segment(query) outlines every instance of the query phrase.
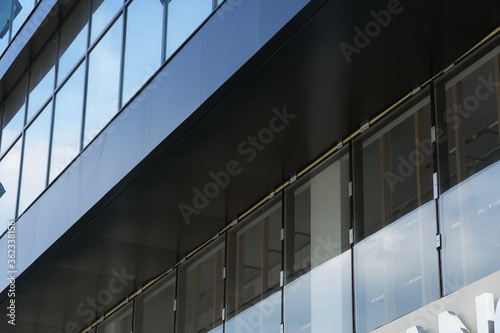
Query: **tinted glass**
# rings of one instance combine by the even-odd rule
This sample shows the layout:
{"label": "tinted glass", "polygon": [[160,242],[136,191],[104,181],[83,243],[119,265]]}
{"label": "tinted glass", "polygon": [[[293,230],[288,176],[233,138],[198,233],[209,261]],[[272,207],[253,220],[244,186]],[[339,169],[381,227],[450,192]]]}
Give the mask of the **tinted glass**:
{"label": "tinted glass", "polygon": [[435,202],[431,201],[355,245],[354,249],[357,332],[366,333],[395,319],[419,308],[435,300],[440,297],[438,255],[435,242],[437,230]]}
{"label": "tinted glass", "polygon": [[[32,0],[14,0],[14,12],[13,25],[12,29],[13,31],[12,35],[14,38],[14,36],[21,27],[31,12],[34,6],[34,1]],[[1,2],[6,1],[4,0]]]}
{"label": "tinted glass", "polygon": [[34,116],[47,100],[54,91],[55,75],[56,45],[56,39],[49,44],[40,57],[31,68],[30,73],[29,89],[30,91],[28,99],[28,122]]}
{"label": "tinted glass", "polygon": [[349,158],[346,154],[335,156],[325,163],[311,175],[301,181],[286,191],[286,207],[287,211],[286,230],[286,266],[285,307],[285,331],[290,332],[325,332],[330,330],[333,321],[337,332],[352,332],[351,274],[349,233],[350,225],[349,174]]}
{"label": "tinted glass", "polygon": [[74,158],[79,153],[80,149],[81,133],[82,129],[84,80],[85,76],[85,61],[73,74],[56,95],[51,155],[49,181],[52,181]]}
{"label": "tinted glass", "polygon": [[280,288],[281,254],[282,202],[255,213],[229,233],[228,270],[228,286],[227,303],[228,319],[225,332],[252,332],[256,330],[263,332],[279,332],[281,319],[281,297]]}
{"label": "tinted glass", "polygon": [[23,159],[23,165],[19,206],[19,216],[46,187],[48,160],[50,129],[52,110],[52,101],[47,106],[28,128],[26,132]]}
{"label": "tinted glass", "polygon": [[58,83],[60,83],[68,74],[72,68],[76,65],[78,60],[83,56],[87,48],[89,11],[89,0],[85,0],[70,18],[67,24],[61,29],[60,36],[59,64],[58,71]]}
{"label": "tinted glass", "polygon": [[422,99],[416,99],[396,112],[386,120],[385,126],[378,130],[374,127],[373,132],[369,131],[359,139],[355,141],[354,148],[355,189],[357,241],[373,233],[415,209],[433,198],[433,149],[431,141],[431,121],[430,96]]}
{"label": "tinted glass", "polygon": [[130,303],[123,308],[119,310],[110,317],[106,319],[103,323],[97,326],[97,333],[128,333],[132,331],[133,306],[133,303]]}
{"label": "tinted glass", "polygon": [[173,278],[169,278],[159,282],[138,297],[135,302],[134,332],[141,333],[174,333],[174,310],[175,288],[175,275]]}
{"label": "tinted glass", "polygon": [[101,34],[104,29],[110,22],[113,17],[117,14],[118,10],[122,8],[123,0],[92,0],[92,16],[91,39],[91,44]]}
{"label": "tinted glass", "polygon": [[440,126],[441,158],[442,165],[440,174],[443,192],[500,159],[500,139],[499,135],[500,93],[499,89],[500,75],[500,45],[470,66],[459,72],[454,71],[437,83],[437,97],[439,108],[438,118]]}
{"label": "tinted glass", "polygon": [[0,56],[6,48],[9,42],[10,30],[10,26],[12,10],[13,0],[4,0],[0,2]]}
{"label": "tinted glass", "polygon": [[161,1],[155,0],[134,0],[128,7],[127,16],[126,39],[124,64],[123,103],[126,103],[137,91],[152,75],[161,64],[161,56],[163,21],[164,6]]}
{"label": "tinted glass", "polygon": [[171,0],[168,5],[167,29],[166,44],[166,54],[167,58],[171,56],[209,15],[212,12],[213,0]]}
{"label": "tinted glass", "polygon": [[25,77],[20,83],[8,96],[3,108],[3,116],[1,138],[1,142],[0,155],[3,154],[10,145],[19,135],[24,125],[26,100],[27,86],[27,80]]}
{"label": "tinted glass", "polygon": [[89,66],[87,100],[85,119],[85,124],[84,145],[87,145],[95,136],[111,119],[118,112],[118,102],[120,71],[120,65],[122,38],[122,19],[120,18],[91,52],[89,58]]}
{"label": "tinted glass", "polygon": [[223,270],[225,263],[225,250],[222,236],[219,240],[209,246],[203,251],[191,259],[179,268],[179,289],[178,296],[177,327],[176,332],[181,333],[197,333],[210,332],[222,324],[223,294],[224,289]]}
{"label": "tinted glass", "polygon": [[4,232],[7,227],[8,222],[15,220],[16,214],[16,206],[18,190],[18,185],[20,170],[20,162],[22,145],[22,141],[20,138],[4,157],[0,161],[0,182],[6,192],[0,198],[0,234]]}

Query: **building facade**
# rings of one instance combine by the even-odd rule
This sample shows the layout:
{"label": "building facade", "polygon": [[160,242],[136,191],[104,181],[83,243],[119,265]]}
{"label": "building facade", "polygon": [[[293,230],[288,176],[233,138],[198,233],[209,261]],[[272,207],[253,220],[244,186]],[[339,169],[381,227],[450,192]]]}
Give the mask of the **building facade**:
{"label": "building facade", "polygon": [[500,330],[500,188],[500,3],[493,1],[436,3],[432,1],[254,0],[4,0],[0,6],[0,131],[0,264],[6,277],[0,285],[1,332],[90,332],[94,333],[159,332],[343,332],[347,333],[464,332],[492,333]]}

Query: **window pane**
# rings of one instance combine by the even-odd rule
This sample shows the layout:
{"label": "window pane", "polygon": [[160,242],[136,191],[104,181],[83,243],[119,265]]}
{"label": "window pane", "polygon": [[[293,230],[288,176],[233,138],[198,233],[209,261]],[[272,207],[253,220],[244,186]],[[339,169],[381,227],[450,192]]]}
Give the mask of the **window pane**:
{"label": "window pane", "polygon": [[[280,287],[281,255],[282,206],[280,202],[271,207],[257,212],[247,221],[243,222],[229,233],[228,268],[228,290],[227,301],[228,321],[226,325],[226,332],[253,332],[257,330],[261,332],[279,332],[281,320],[281,298]],[[265,317],[263,309],[267,309]]]}
{"label": "window pane", "polygon": [[470,66],[457,74],[451,72],[452,77],[448,76],[441,81],[437,83],[437,98],[439,102],[439,114],[441,138],[442,168],[441,176],[443,192],[464,180],[500,159],[499,115],[500,111],[500,95],[498,86],[500,79],[500,45]]}
{"label": "window pane", "polygon": [[[13,0],[4,0],[0,2],[0,56],[6,48],[9,42],[10,25]],[[18,11],[19,7],[16,3],[16,11]]]}
{"label": "window pane", "polygon": [[359,139],[355,141],[354,151],[355,155],[354,165],[355,173],[354,181],[355,185],[355,206],[357,210],[356,227],[357,241],[366,237],[415,209],[433,198],[432,175],[434,171],[431,138],[431,124],[430,97],[426,97],[420,100],[413,100],[412,104],[401,109],[405,113],[397,112],[386,120],[386,126],[371,135],[369,131]]}
{"label": "window pane", "polygon": [[13,29],[12,37],[14,37],[17,32],[25,21],[32,10],[34,6],[34,1],[32,0],[14,0],[14,15],[13,26],[12,31]]}
{"label": "window pane", "polygon": [[213,4],[212,0],[171,0],[168,5],[167,31],[166,44],[166,58],[170,57],[211,13]]}
{"label": "window pane", "polygon": [[224,289],[223,272],[223,268],[225,264],[225,250],[222,237],[198,255],[194,257],[180,267],[179,272],[179,293],[178,297],[179,303],[177,314],[177,332],[196,333],[213,332],[212,329],[222,325],[223,293]]}
{"label": "window pane", "polygon": [[13,141],[18,137],[24,125],[27,87],[27,80],[26,76],[20,83],[9,95],[6,99],[3,110],[2,133],[0,155],[3,154]]}
{"label": "window pane", "polygon": [[0,162],[0,182],[6,191],[2,197],[0,197],[0,233],[3,233],[7,227],[9,221],[15,220],[15,213],[18,190],[18,185],[20,170],[20,160],[22,144],[22,140],[20,138],[13,147],[4,157]]}
{"label": "window pane", "polygon": [[169,278],[159,283],[138,297],[137,296],[136,302],[134,322],[134,332],[143,333],[173,333],[174,326],[174,310],[175,288],[175,275],[173,278]]}
{"label": "window pane", "polygon": [[127,102],[137,91],[151,76],[161,64],[161,57],[163,17],[164,8],[161,1],[155,0],[135,0],[132,4],[128,6],[124,67],[123,98],[123,104]]}
{"label": "window pane", "polygon": [[440,298],[438,253],[435,246],[436,224],[436,215],[435,202],[431,201],[409,214],[360,242],[354,246],[357,328],[359,333],[366,333],[395,319],[419,308],[435,300]]}
{"label": "window pane", "polygon": [[110,317],[106,319],[103,323],[97,326],[97,333],[127,333],[132,331],[133,304],[134,303],[130,303],[123,308],[119,310]]}
{"label": "window pane", "polygon": [[59,63],[58,72],[58,84],[67,76],[71,69],[75,66],[77,62],[84,54],[87,48],[88,29],[89,11],[89,1],[85,0],[80,6],[61,30],[60,37]]}
{"label": "window pane", "polygon": [[448,294],[499,270],[500,266],[499,252],[500,242],[500,223],[498,223],[500,214],[500,192],[497,181],[500,177],[500,161],[479,172],[448,191],[441,196],[441,219],[444,238],[443,254],[444,280],[445,293]]}
{"label": "window pane", "polygon": [[108,32],[91,53],[89,63],[88,86],[85,125],[84,145],[87,145],[118,111],[118,102],[120,71],[120,63],[122,39],[122,19],[120,18]]}
{"label": "window pane", "polygon": [[122,8],[123,0],[92,0],[92,16],[91,39],[92,44],[116,14],[118,10]]}
{"label": "window pane", "polygon": [[332,321],[336,323],[336,332],[352,332],[351,273],[349,231],[350,227],[349,172],[349,161],[348,154],[334,156],[311,175],[299,182],[286,191],[287,218],[286,223],[286,277],[287,281],[285,289],[285,327],[287,332],[325,332],[330,330]]}
{"label": "window pane", "polygon": [[21,189],[19,207],[19,214],[21,214],[46,187],[49,145],[50,129],[52,110],[52,101],[47,106],[35,120],[26,131],[25,144],[23,158],[23,166],[21,184]]}
{"label": "window pane", "polygon": [[85,62],[83,62],[71,77],[59,91],[56,96],[51,156],[50,172],[49,183],[69,164],[80,151],[80,145],[82,125],[83,99],[85,71]]}
{"label": "window pane", "polygon": [[30,71],[30,77],[29,88],[30,92],[28,102],[28,115],[27,120],[30,121],[31,119],[47,100],[54,90],[55,72],[56,46],[56,40],[53,40],[47,47],[42,55],[32,67]]}

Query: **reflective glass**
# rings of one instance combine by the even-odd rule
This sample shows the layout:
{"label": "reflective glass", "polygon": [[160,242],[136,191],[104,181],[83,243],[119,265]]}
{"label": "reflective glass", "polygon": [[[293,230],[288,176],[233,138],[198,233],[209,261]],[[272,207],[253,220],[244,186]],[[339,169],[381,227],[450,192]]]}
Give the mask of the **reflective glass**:
{"label": "reflective glass", "polygon": [[[12,37],[14,37],[17,32],[20,28],[31,12],[34,7],[34,1],[32,0],[14,0],[14,14],[12,30]],[[2,0],[2,2],[4,1],[6,0]]]}
{"label": "reflective glass", "polygon": [[122,101],[124,105],[152,75],[161,64],[161,58],[163,19],[164,6],[161,1],[155,0],[135,0],[128,6],[127,13],[126,42],[125,46],[123,96]]}
{"label": "reflective glass", "polygon": [[175,275],[173,278],[169,278],[159,282],[138,297],[137,297],[135,302],[134,325],[134,332],[141,333],[174,333],[174,310],[175,288]]}
{"label": "reflective glass", "polygon": [[213,0],[171,0],[168,5],[166,47],[166,58],[170,57],[212,12]]}
{"label": "reflective glass", "polygon": [[59,91],[56,95],[51,155],[49,181],[50,182],[69,164],[80,151],[80,147],[82,124],[83,100],[85,72],[85,62],[83,62]]}
{"label": "reflective glass", "polygon": [[133,303],[130,303],[115,313],[110,317],[106,319],[103,323],[97,326],[97,333],[128,333],[132,331],[133,306]]}
{"label": "reflective glass", "polygon": [[347,154],[333,156],[311,174],[307,176],[286,191],[286,200],[287,218],[285,226],[286,234],[286,265],[285,308],[285,332],[325,332],[331,329],[332,322],[335,322],[336,332],[352,332],[351,277],[349,230],[350,226],[349,170],[349,159]]}
{"label": "reflective glass", "polygon": [[89,58],[89,66],[87,99],[85,119],[85,124],[84,145],[87,145],[118,111],[119,80],[120,78],[120,65],[122,38],[122,18],[120,18],[91,52]]}
{"label": "reflective glass", "polygon": [[222,325],[222,314],[224,289],[223,268],[225,264],[225,248],[222,236],[220,238],[187,262],[180,266],[179,271],[178,307],[177,308],[176,333],[201,333],[219,331],[218,327]]}
{"label": "reflective glass", "polygon": [[24,125],[27,87],[27,81],[26,76],[20,83],[7,97],[3,109],[3,114],[1,138],[1,142],[0,155],[4,153],[10,145],[19,135]]}
{"label": "reflective glass", "polygon": [[500,259],[499,255],[500,241],[500,189],[496,180],[500,179],[500,161],[479,172],[443,194],[441,198],[441,216],[442,230],[444,238],[443,247],[444,288],[446,294],[453,292],[488,275],[500,270]]}
{"label": "reflective glass", "polygon": [[[15,2],[12,0],[4,0],[0,2],[0,56],[6,48],[9,42],[10,29],[10,25],[12,12],[12,6]],[[19,12],[19,7],[16,3],[16,11]]]}
{"label": "reflective glass", "polygon": [[24,211],[33,201],[46,187],[48,162],[49,144],[52,110],[52,101],[47,106],[34,121],[26,131],[23,159],[23,164],[20,194],[19,209],[19,215],[23,213]]}
{"label": "reflective glass", "polygon": [[241,222],[239,226],[230,231],[228,240],[229,244],[228,257],[228,283],[227,306],[228,320],[225,331],[229,333],[244,332],[253,332],[257,330],[261,332],[279,332],[281,320],[281,298],[280,287],[281,255],[282,206],[280,202],[271,207],[267,206],[256,212],[246,220]]}
{"label": "reflective glass", "polygon": [[364,133],[361,138],[355,141],[354,148],[354,176],[356,217],[356,240],[359,241],[415,209],[421,205],[433,199],[433,147],[431,141],[431,118],[430,97],[415,99],[395,112],[382,124],[382,128],[377,130],[378,126],[373,129],[374,133],[370,130]]}
{"label": "reflective glass", "polygon": [[92,16],[91,39],[91,43],[93,43],[97,37],[101,34],[104,29],[110,22],[114,16],[115,16],[119,9],[121,9],[123,4],[123,0],[92,0]]}
{"label": "reflective glass", "polygon": [[500,83],[500,46],[497,47],[468,67],[461,70],[457,69],[451,72],[436,84],[440,127],[441,167],[440,174],[443,192],[464,180],[500,159],[499,117],[500,113],[500,92],[498,87]]}
{"label": "reflective glass", "polygon": [[419,308],[435,300],[440,298],[438,253],[436,249],[435,241],[437,231],[435,202],[431,201],[360,242],[354,246],[357,333],[366,333],[395,319]]}
{"label": "reflective glass", "polygon": [[54,90],[55,74],[56,46],[56,40],[53,40],[46,48],[39,59],[35,62],[30,71],[29,91],[30,90],[28,101],[28,115],[27,117],[28,123],[39,110],[47,100]]}
{"label": "reflective glass", "polygon": [[17,196],[18,192],[18,185],[20,170],[20,161],[21,155],[22,141],[20,138],[9,151],[0,161],[0,182],[6,192],[0,198],[0,234],[6,230],[9,221],[15,221]]}
{"label": "reflective glass", "polygon": [[67,76],[71,69],[75,66],[77,62],[84,54],[87,48],[89,12],[89,0],[85,0],[78,8],[70,18],[67,24],[61,29],[60,36],[60,42],[58,76],[58,84]]}

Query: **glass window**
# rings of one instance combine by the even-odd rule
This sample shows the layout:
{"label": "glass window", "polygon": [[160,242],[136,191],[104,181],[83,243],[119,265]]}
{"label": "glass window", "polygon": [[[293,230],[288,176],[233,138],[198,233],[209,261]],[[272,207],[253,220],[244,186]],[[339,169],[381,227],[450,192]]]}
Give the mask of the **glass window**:
{"label": "glass window", "polygon": [[431,122],[430,97],[412,100],[410,105],[405,106],[387,119],[384,127],[372,134],[371,129],[354,142],[354,173],[356,220],[356,240],[360,240],[366,237],[415,209],[433,198],[433,149],[431,141]]}
{"label": "glass window", "polygon": [[85,119],[85,124],[84,145],[87,145],[118,111],[118,103],[120,72],[120,65],[122,38],[122,18],[120,18],[92,51],[89,56],[89,66],[87,99]]}
{"label": "glass window", "polygon": [[438,253],[435,244],[437,227],[435,202],[431,201],[360,242],[354,246],[357,333],[366,333],[395,319],[419,308],[435,300],[440,298]]}
{"label": "glass window", "polygon": [[24,22],[28,17],[34,7],[34,1],[32,0],[14,0],[14,14],[12,30],[12,37],[14,37],[17,32],[23,24]]}
{"label": "glass window", "polygon": [[59,91],[56,95],[51,155],[49,183],[71,162],[80,151],[80,147],[82,124],[83,101],[85,72],[85,62],[83,62]]}
{"label": "glass window", "polygon": [[280,201],[271,207],[267,206],[256,212],[247,220],[243,221],[229,233],[228,260],[228,283],[227,306],[228,320],[225,326],[225,332],[254,332],[258,330],[262,332],[280,332],[281,314],[280,276],[282,268],[281,251],[282,205]]}
{"label": "glass window", "polygon": [[3,114],[1,138],[1,142],[0,155],[6,151],[10,145],[19,135],[24,125],[27,87],[27,80],[25,76],[20,83],[7,97],[3,109]]}
{"label": "glass window", "polygon": [[92,44],[96,39],[102,32],[116,14],[118,10],[122,8],[123,0],[92,0],[92,16],[91,39]]}
{"label": "glass window", "polygon": [[213,0],[171,0],[168,5],[166,47],[166,58],[170,57],[201,24],[212,12]]}
{"label": "glass window", "polygon": [[71,17],[66,25],[61,29],[60,36],[60,42],[58,76],[58,83],[60,83],[68,74],[73,67],[74,67],[84,54],[87,48],[89,11],[89,1],[85,0],[78,8]]}
{"label": "glass window", "polygon": [[97,333],[127,333],[132,331],[133,306],[132,302],[119,310],[110,317],[106,319],[103,323],[97,326]]}
{"label": "glass window", "polygon": [[167,277],[163,281],[159,282],[149,289],[144,293],[136,298],[135,305],[134,332],[141,333],[174,333],[174,310],[175,288],[175,276],[172,277]]}
{"label": "glass window", "polygon": [[225,264],[225,250],[223,236],[209,246],[203,251],[179,267],[179,283],[177,321],[177,333],[196,333],[213,332],[212,330],[222,325],[222,316],[224,288],[223,272],[223,268]]}
{"label": "glass window", "polygon": [[[0,56],[6,48],[9,42],[10,32],[10,27],[12,11],[12,7],[15,1],[12,0],[5,0],[0,2]],[[15,11],[16,11],[15,15],[18,15],[20,7],[18,1],[15,4]]]}
{"label": "glass window", "polygon": [[39,110],[47,100],[54,90],[55,74],[56,46],[56,40],[53,40],[46,48],[39,59],[35,62],[30,71],[29,91],[30,90],[28,101],[28,115],[27,117],[28,123]]}
{"label": "glass window", "polygon": [[337,332],[352,333],[351,268],[351,255],[349,238],[350,220],[349,179],[349,159],[347,154],[337,154],[318,168],[313,174],[307,176],[286,191],[286,202],[287,216],[285,228],[286,232],[286,272],[285,299],[285,332],[329,332],[334,322]]}
{"label": "glass window", "polygon": [[34,121],[26,131],[24,152],[23,157],[23,164],[20,194],[19,209],[19,215],[23,213],[24,211],[33,201],[46,187],[48,160],[50,129],[52,110],[52,101],[47,106]]}
{"label": "glass window", "polygon": [[155,0],[135,0],[128,6],[127,13],[127,21],[125,51],[124,66],[123,96],[122,103],[126,103],[151,76],[161,64],[161,57],[163,21],[164,6],[161,1]]}
{"label": "glass window", "polygon": [[0,234],[7,229],[8,222],[15,220],[16,214],[16,207],[20,169],[20,161],[22,144],[22,140],[20,138],[4,157],[0,161],[0,182],[6,192],[0,198]]}
{"label": "glass window", "polygon": [[464,180],[500,159],[500,139],[499,134],[500,94],[498,86],[500,79],[500,46],[497,47],[468,67],[460,72],[453,71],[436,83],[439,115],[438,116],[438,123],[440,130],[440,141],[441,165],[440,174],[443,192]]}

